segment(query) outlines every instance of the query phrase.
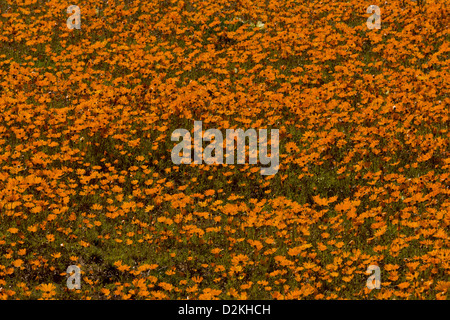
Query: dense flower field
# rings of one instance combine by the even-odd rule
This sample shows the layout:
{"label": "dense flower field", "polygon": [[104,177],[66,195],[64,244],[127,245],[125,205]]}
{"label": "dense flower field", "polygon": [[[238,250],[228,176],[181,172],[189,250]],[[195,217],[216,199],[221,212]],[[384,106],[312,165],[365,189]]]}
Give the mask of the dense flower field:
{"label": "dense flower field", "polygon": [[[449,1],[435,0],[420,1],[396,0],[379,1],[201,0],[4,0],[0,1],[0,295],[4,299],[449,299],[450,282],[450,152]],[[279,170],[275,175],[261,176],[259,164],[173,164],[171,133],[179,127],[192,131],[194,121],[203,121],[203,130],[237,128],[279,129]],[[70,264],[81,269],[81,289],[68,289],[66,284]],[[377,5],[381,11],[381,29],[368,29],[368,6]],[[369,265],[380,267],[381,288],[370,289],[366,286]],[[82,28],[68,29],[69,5],[80,7]]]}

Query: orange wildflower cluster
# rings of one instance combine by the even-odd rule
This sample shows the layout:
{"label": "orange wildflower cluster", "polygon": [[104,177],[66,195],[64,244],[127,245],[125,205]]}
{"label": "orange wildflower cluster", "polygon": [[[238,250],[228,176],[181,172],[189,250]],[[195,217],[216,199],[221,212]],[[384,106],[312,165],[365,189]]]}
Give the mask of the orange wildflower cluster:
{"label": "orange wildflower cluster", "polygon": [[[0,299],[449,299],[450,282],[450,190],[449,1],[429,0],[425,3],[399,0],[381,2],[381,29],[367,29],[367,7],[373,3],[357,1],[225,0],[79,0],[82,28],[67,28],[67,8],[74,3],[63,0],[3,0],[0,9]],[[280,135],[280,165],[277,175],[261,176],[258,165],[173,165],[171,133],[178,128],[192,130],[194,121],[203,121],[203,129],[278,128]],[[67,289],[67,266],[78,265],[81,271],[81,289]],[[381,289],[367,289],[368,265],[380,266]]]}

